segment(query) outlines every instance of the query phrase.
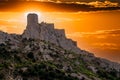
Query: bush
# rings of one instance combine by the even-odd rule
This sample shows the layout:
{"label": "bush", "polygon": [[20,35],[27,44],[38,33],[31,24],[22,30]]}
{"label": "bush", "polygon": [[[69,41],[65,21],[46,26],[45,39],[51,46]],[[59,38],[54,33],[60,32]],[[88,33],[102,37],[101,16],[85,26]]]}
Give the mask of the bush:
{"label": "bush", "polygon": [[30,66],[26,72],[22,72],[21,75],[24,77],[34,76],[35,78],[35,76],[41,78],[39,79],[48,80],[77,80],[79,79],[70,76],[66,76],[65,73],[60,70],[55,68],[56,67],[51,67],[56,65],[52,64],[50,65],[49,61],[47,64],[47,62],[43,62],[39,64],[35,64],[31,66]]}
{"label": "bush", "polygon": [[31,52],[30,51],[27,55],[27,57],[33,61],[34,63],[35,61],[34,54]]}
{"label": "bush", "polygon": [[1,72],[0,73],[0,80],[4,80],[5,75]]}

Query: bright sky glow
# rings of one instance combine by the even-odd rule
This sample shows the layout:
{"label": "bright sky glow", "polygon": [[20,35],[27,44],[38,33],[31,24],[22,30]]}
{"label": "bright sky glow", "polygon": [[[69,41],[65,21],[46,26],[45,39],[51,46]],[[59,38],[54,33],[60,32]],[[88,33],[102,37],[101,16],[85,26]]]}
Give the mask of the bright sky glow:
{"label": "bright sky glow", "polygon": [[33,11],[29,11],[24,13],[25,17],[27,17],[27,15],[31,13],[35,13],[36,14],[40,17],[42,16],[41,12]]}

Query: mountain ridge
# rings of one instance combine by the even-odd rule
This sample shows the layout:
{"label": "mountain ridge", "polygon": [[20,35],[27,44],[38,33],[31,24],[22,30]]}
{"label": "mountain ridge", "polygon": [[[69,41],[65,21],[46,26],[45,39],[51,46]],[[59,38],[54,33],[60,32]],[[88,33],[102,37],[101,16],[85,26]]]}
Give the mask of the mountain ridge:
{"label": "mountain ridge", "polygon": [[62,30],[54,29],[54,24],[45,23],[43,22],[39,24],[38,21],[38,16],[35,14],[29,14],[27,20],[27,25],[26,29],[23,33],[22,35],[12,34],[5,33],[0,31],[0,76],[0,80],[119,80],[120,78],[120,64],[104,59],[95,57],[93,54],[88,52],[84,50],[82,50],[77,47],[77,43],[71,40],[66,38],[64,30]]}
{"label": "mountain ridge", "polygon": [[65,35],[65,31],[63,29],[59,30],[61,29],[54,29],[54,25],[53,23],[49,24],[51,23],[47,23],[43,22],[39,24],[38,21],[38,16],[35,14],[29,14],[27,18],[27,27],[25,31],[24,31],[22,35],[24,39],[25,38],[30,38],[42,40],[48,41],[64,48],[65,49],[70,50],[77,53],[80,53],[80,49],[77,47],[77,43],[76,42],[72,40],[67,38]]}

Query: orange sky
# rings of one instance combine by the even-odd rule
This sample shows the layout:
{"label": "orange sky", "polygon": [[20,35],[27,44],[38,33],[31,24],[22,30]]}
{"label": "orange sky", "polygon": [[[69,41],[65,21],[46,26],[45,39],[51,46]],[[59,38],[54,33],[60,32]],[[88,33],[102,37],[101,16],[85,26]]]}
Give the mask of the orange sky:
{"label": "orange sky", "polygon": [[[73,39],[73,40],[77,41],[78,45],[81,49],[87,50],[93,53],[97,56],[99,57],[103,57],[113,61],[120,62],[120,10],[113,10],[103,11],[99,11],[81,12],[83,11],[78,12],[78,11],[69,12],[56,11],[58,12],[53,11],[53,12],[40,11],[40,7],[39,9],[37,6],[33,8],[26,8],[24,7],[28,7],[31,5],[17,5],[17,7],[21,7],[19,8],[15,8],[15,10],[22,8],[21,9],[24,11],[14,11],[14,12],[9,10],[7,11],[1,11],[0,9],[0,30],[10,33],[14,33],[21,34],[25,28],[26,26],[26,13],[31,12],[39,12],[40,14],[39,18],[39,22],[44,21],[49,23],[53,23],[55,24],[55,28],[61,29],[65,29],[66,33],[66,36]],[[46,6],[45,8],[47,8]]]}
{"label": "orange sky", "polygon": [[[50,23],[55,23],[55,28],[64,29],[65,29],[67,37],[72,38],[72,39],[77,41],[80,48],[87,50],[94,53],[97,56],[102,57],[115,61],[120,61],[120,42],[119,44],[120,36],[120,23],[119,25],[120,17],[120,11],[99,11],[97,12],[63,12],[65,13],[57,12],[41,12],[39,18],[39,22],[44,21]],[[11,33],[16,33],[21,34],[25,28],[26,26],[26,15],[25,17],[26,12],[0,12],[0,30]]]}

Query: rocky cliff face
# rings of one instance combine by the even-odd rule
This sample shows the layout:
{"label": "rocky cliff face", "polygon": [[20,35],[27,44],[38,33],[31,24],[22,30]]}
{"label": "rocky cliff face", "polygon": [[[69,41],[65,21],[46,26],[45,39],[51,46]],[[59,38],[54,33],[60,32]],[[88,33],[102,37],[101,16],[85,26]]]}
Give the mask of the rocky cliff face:
{"label": "rocky cliff face", "polygon": [[81,51],[77,46],[77,42],[74,41],[70,39],[66,38],[65,33],[65,31],[61,29],[62,30],[58,29],[54,29],[54,24],[45,23],[43,22],[39,24],[38,21],[37,15],[35,14],[29,14],[27,20],[28,18],[28,22],[27,27],[22,36],[24,37],[22,38],[29,38],[43,40],[48,41],[52,43],[56,44],[56,45],[68,50],[70,50],[77,53],[80,53]]}
{"label": "rocky cliff face", "polygon": [[36,14],[29,14],[28,17],[28,22],[27,27],[23,34],[22,35],[10,34],[0,31],[0,80],[120,80],[120,64],[103,59],[95,57],[94,55],[86,51],[82,50],[78,48],[76,42],[66,38],[64,30],[54,29],[54,24],[43,23],[43,22],[39,24],[38,19]]}

